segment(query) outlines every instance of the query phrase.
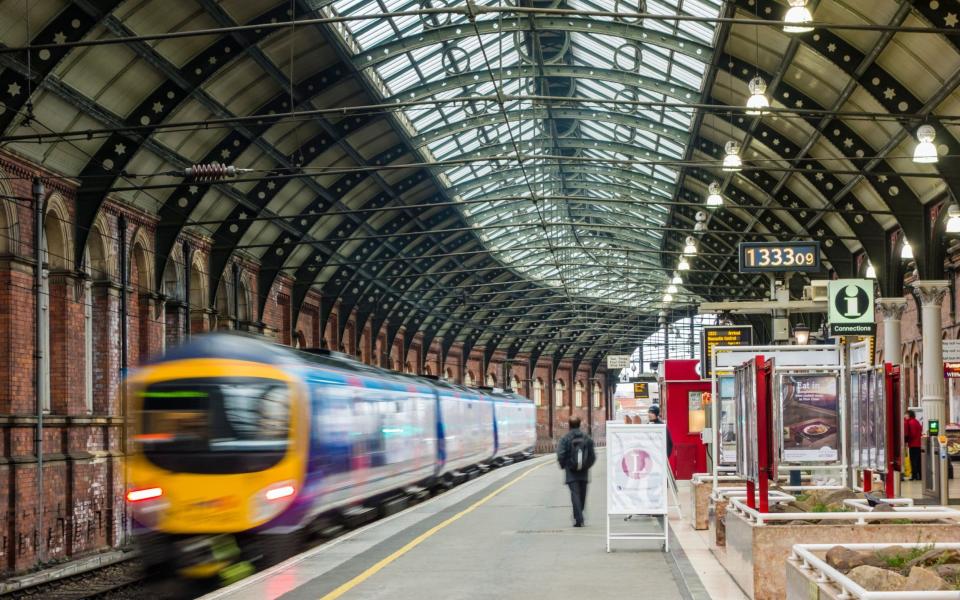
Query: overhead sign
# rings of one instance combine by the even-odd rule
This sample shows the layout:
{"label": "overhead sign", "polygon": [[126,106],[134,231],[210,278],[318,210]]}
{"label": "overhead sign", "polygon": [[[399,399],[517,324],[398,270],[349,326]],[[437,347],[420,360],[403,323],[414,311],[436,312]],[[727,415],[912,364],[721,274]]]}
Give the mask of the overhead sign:
{"label": "overhead sign", "polygon": [[767,272],[819,272],[821,268],[820,247],[819,242],[740,242],[739,247],[739,269],[741,273]]}
{"label": "overhead sign", "polygon": [[753,343],[751,326],[708,326],[703,328],[701,335],[701,378],[706,379],[711,379],[713,375],[712,356],[714,347],[721,346],[749,346]]}
{"label": "overhead sign", "polygon": [[944,362],[960,362],[960,340],[943,340],[943,349],[942,353]]}
{"label": "overhead sign", "polygon": [[612,370],[615,369],[626,369],[630,367],[631,357],[630,355],[607,355],[607,368]]}
{"label": "overhead sign", "polygon": [[831,336],[872,336],[876,334],[876,327],[874,311],[874,279],[843,279],[830,281],[828,285],[828,318]]}
{"label": "overhead sign", "polygon": [[648,399],[650,395],[649,394],[649,384],[646,382],[637,382],[633,384],[633,391],[635,399]]}

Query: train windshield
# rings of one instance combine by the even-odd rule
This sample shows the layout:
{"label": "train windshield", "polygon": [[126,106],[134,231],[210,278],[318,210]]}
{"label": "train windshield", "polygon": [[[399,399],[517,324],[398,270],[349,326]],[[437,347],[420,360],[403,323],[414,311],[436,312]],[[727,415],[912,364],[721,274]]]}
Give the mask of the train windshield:
{"label": "train windshield", "polygon": [[204,473],[239,473],[263,470],[278,463],[286,452],[290,431],[290,393],[286,383],[274,380],[253,378],[218,378],[165,382],[151,385],[141,392],[142,399],[141,428],[133,440],[140,443],[146,458],[161,468],[181,472]]}

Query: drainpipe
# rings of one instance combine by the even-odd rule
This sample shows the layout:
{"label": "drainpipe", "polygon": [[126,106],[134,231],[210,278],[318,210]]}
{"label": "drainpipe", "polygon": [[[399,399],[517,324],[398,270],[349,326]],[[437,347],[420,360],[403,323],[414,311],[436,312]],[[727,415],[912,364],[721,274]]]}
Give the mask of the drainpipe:
{"label": "drainpipe", "polygon": [[[123,214],[118,216],[119,244],[120,280],[121,287],[120,292],[120,355],[121,380],[125,377],[128,366],[128,341],[127,337],[128,331],[128,274],[127,251],[127,220]],[[121,385],[121,401],[123,401],[123,394]]]}
{"label": "drainpipe", "polygon": [[37,459],[37,487],[39,515],[35,525],[36,552],[38,564],[43,562],[45,553],[42,540],[44,509],[43,438],[43,392],[45,384],[42,372],[43,357],[47,351],[41,325],[42,315],[41,300],[43,272],[44,218],[43,207],[45,188],[42,181],[38,176],[33,179],[32,191],[34,210],[34,253],[35,267],[34,271],[35,321],[34,325],[35,343],[35,383],[37,424],[35,430],[35,451]]}
{"label": "drainpipe", "polygon": [[240,327],[239,308],[239,295],[240,271],[238,263],[234,262],[232,265],[233,285],[233,302],[234,324],[234,330],[238,332]]}
{"label": "drainpipe", "polygon": [[184,289],[186,309],[186,315],[184,329],[184,341],[188,341],[190,337],[191,321],[190,290],[191,260],[191,248],[185,240],[182,245],[184,261]]}

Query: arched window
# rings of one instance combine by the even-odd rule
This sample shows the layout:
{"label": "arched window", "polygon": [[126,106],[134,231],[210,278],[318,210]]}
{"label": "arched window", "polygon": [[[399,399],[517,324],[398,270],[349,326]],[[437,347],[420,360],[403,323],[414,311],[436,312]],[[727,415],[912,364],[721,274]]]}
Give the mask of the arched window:
{"label": "arched window", "polygon": [[404,368],[404,372],[408,374],[413,374],[414,372],[412,364],[410,361],[406,362]]}
{"label": "arched window", "polygon": [[251,320],[250,312],[249,308],[250,304],[249,297],[249,291],[245,281],[241,277],[239,285],[238,301],[238,305],[237,309],[238,313],[238,317],[241,322],[247,322]]}
{"label": "arched window", "polygon": [[521,381],[518,376],[514,375],[512,379],[512,389],[514,392],[519,394],[522,393],[521,388]]}
{"label": "arched window", "polygon": [[496,387],[497,384],[495,375],[491,373],[487,374],[486,386],[491,388]]}
{"label": "arched window", "polygon": [[464,385],[470,387],[474,386],[474,378],[471,372],[470,371],[466,371],[464,377]]}
{"label": "arched window", "polygon": [[295,334],[294,339],[294,347],[298,349],[302,349],[306,347],[306,341],[304,332],[302,330],[298,330]]}
{"label": "arched window", "polygon": [[601,386],[598,382],[594,382],[593,387],[593,408],[600,408],[602,405],[602,390]]}
{"label": "arched window", "polygon": [[454,379],[453,373],[451,369],[447,367],[444,374],[444,378],[448,381],[453,381]]}
{"label": "arched window", "polygon": [[584,387],[581,381],[577,380],[575,384],[575,407],[579,408],[583,407],[583,399]]}
{"label": "arched window", "polygon": [[560,407],[564,406],[564,396],[565,386],[563,381],[559,379],[555,380],[554,395],[555,406]]}
{"label": "arched window", "polygon": [[543,388],[544,390],[543,382],[540,378],[536,378],[533,384],[533,399],[536,406],[541,406],[543,402]]}

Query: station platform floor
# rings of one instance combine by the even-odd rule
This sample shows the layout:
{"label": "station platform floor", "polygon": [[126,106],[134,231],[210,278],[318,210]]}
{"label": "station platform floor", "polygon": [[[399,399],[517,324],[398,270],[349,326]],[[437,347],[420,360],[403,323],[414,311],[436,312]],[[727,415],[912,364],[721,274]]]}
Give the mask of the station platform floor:
{"label": "station platform floor", "polygon": [[[569,494],[553,456],[546,456],[504,467],[397,514],[368,525],[204,597],[208,600],[256,600],[280,598],[287,600],[381,599],[408,600],[429,598],[554,600],[574,593],[595,598],[643,598],[705,600],[737,600],[743,596],[710,553],[700,536],[675,514],[671,519],[672,536],[670,553],[662,553],[659,542],[617,541],[612,553],[605,552],[605,467],[602,450],[588,492],[585,528],[573,528]],[[653,518],[635,518],[626,523],[617,525],[653,530],[660,526]]]}

